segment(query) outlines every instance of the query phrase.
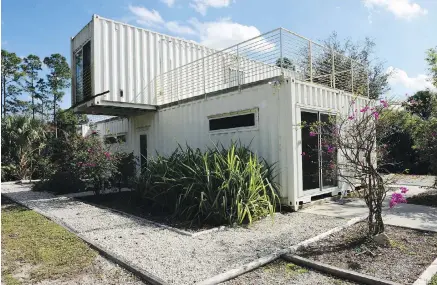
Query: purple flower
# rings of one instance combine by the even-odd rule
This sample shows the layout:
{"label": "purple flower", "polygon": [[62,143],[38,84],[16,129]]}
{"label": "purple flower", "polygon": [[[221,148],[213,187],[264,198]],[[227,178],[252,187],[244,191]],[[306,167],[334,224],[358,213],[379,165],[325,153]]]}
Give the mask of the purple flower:
{"label": "purple flower", "polygon": [[366,112],[366,111],[370,109],[368,108],[370,107],[366,106],[360,110],[361,113]]}
{"label": "purple flower", "polygon": [[316,132],[312,131],[310,131],[309,135],[312,137],[316,136],[318,134]]}
{"label": "purple flower", "polygon": [[328,145],[327,151],[328,153],[332,153],[335,149],[335,147],[330,145]]}
{"label": "purple flower", "polygon": [[404,197],[401,193],[393,193],[391,197],[391,199],[389,203],[389,207],[392,208],[396,205],[399,204],[403,203],[407,203],[406,199]]}
{"label": "purple flower", "polygon": [[373,112],[372,113],[373,117],[374,115],[375,120],[378,120],[379,118],[379,112],[375,111]]}
{"label": "purple flower", "polygon": [[382,107],[387,108],[389,106],[387,101],[385,100],[380,100],[380,103],[384,106]]}
{"label": "purple flower", "polygon": [[349,120],[353,120],[355,117],[352,115],[348,117]]}
{"label": "purple flower", "polygon": [[408,188],[404,187],[400,187],[401,193],[404,194],[408,192]]}

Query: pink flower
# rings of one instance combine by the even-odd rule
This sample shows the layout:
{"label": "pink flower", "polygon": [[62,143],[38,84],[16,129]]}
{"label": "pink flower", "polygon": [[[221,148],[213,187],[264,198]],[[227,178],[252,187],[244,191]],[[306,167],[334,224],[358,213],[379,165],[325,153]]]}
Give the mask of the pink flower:
{"label": "pink flower", "polygon": [[396,205],[402,203],[407,203],[406,199],[404,197],[401,193],[393,193],[391,197],[391,199],[389,203],[389,207],[392,208]]}
{"label": "pink flower", "polygon": [[331,169],[335,169],[335,164],[333,163],[331,163],[330,166]]}
{"label": "pink flower", "polygon": [[305,156],[306,154],[306,152],[302,152],[301,155],[301,156]]}
{"label": "pink flower", "polygon": [[401,193],[404,194],[408,192],[408,188],[404,187],[400,187]]}
{"label": "pink flower", "polygon": [[90,153],[93,151],[90,149],[87,150],[89,154]]}
{"label": "pink flower", "polygon": [[327,152],[330,153],[334,152],[335,148],[334,146],[328,145],[328,147]]}
{"label": "pink flower", "polygon": [[353,115],[351,116],[348,117],[349,120],[353,120],[355,118]]}
{"label": "pink flower", "polygon": [[366,106],[360,110],[361,113],[362,111],[362,113],[367,111],[368,109],[369,111],[369,107],[367,106]]}
{"label": "pink flower", "polygon": [[316,132],[310,131],[309,135],[312,137],[316,136],[318,134]]}
{"label": "pink flower", "polygon": [[377,121],[379,118],[379,113],[377,111],[373,111],[375,112],[372,112],[372,114]]}
{"label": "pink flower", "polygon": [[77,165],[77,166],[81,166],[83,163],[82,162],[78,162]]}
{"label": "pink flower", "polygon": [[380,103],[384,106],[382,107],[387,108],[389,106],[387,101],[385,100],[380,100]]}
{"label": "pink flower", "polygon": [[106,158],[108,158],[109,160],[110,156],[110,153],[108,152],[103,153],[105,154]]}

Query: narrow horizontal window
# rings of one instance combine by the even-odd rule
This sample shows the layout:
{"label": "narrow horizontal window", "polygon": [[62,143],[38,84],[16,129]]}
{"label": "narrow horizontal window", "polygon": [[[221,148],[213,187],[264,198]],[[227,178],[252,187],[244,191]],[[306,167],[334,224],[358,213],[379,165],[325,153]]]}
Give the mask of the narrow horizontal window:
{"label": "narrow horizontal window", "polygon": [[105,137],[105,144],[110,144],[121,143],[125,143],[126,141],[126,135],[119,135],[117,136],[109,136]]}
{"label": "narrow horizontal window", "polygon": [[255,126],[255,113],[247,113],[249,114],[238,115],[212,119],[209,120],[209,127],[210,131],[238,128]]}
{"label": "narrow horizontal window", "polygon": [[105,144],[115,144],[117,141],[116,137],[110,136],[111,137],[106,137],[105,140]]}
{"label": "narrow horizontal window", "polygon": [[126,135],[121,135],[117,136],[117,141],[120,142],[126,142]]}

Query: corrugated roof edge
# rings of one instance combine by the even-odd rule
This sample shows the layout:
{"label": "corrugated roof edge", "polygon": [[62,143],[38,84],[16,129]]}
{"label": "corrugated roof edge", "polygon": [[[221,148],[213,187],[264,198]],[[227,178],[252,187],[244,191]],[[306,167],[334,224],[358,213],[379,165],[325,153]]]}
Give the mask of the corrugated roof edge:
{"label": "corrugated roof edge", "polygon": [[[186,43],[190,43],[209,49],[213,51],[217,51],[217,50],[206,46],[199,43],[193,40],[189,40],[179,37],[161,33],[151,30],[136,26],[130,24],[115,20],[103,17],[99,15],[95,14],[94,13],[92,21],[96,18],[97,18],[119,24],[138,29],[153,33],[158,35],[166,37],[170,37],[177,40],[180,40]],[[80,33],[79,31],[78,35]]]}

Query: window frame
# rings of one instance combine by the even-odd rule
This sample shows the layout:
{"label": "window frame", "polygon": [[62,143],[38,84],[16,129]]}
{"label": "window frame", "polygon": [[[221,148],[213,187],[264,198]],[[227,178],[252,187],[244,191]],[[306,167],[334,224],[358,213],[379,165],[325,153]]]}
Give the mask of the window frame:
{"label": "window frame", "polygon": [[[230,133],[234,132],[253,131],[259,130],[259,109],[258,108],[254,108],[250,109],[247,109],[236,111],[218,114],[207,116],[208,121],[207,126],[208,126],[208,130],[210,134]],[[210,130],[210,120],[221,119],[230,117],[234,117],[243,115],[247,115],[249,114],[254,114],[254,125],[252,126],[246,126],[231,128],[222,129],[214,130]]]}

